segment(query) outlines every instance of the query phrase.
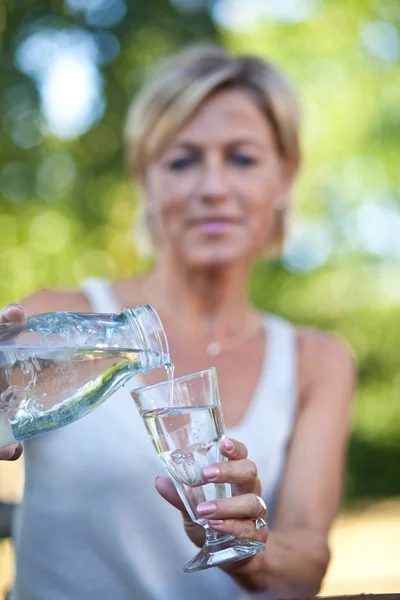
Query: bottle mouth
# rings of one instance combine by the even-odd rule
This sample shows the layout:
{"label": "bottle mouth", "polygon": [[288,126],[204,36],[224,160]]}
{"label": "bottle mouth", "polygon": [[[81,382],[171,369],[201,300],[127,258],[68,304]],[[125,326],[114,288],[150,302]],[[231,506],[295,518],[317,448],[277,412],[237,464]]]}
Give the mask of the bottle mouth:
{"label": "bottle mouth", "polygon": [[129,317],[134,316],[140,320],[140,334],[142,339],[143,349],[162,355],[164,359],[169,359],[169,346],[162,322],[156,310],[150,305],[144,305],[136,308],[135,309],[125,308],[123,312]]}

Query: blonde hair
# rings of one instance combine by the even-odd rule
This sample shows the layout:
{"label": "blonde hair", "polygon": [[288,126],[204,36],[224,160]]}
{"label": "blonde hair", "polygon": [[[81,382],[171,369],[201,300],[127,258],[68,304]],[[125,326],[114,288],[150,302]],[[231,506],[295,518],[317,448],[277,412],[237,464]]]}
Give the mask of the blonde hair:
{"label": "blonde hair", "polygon": [[255,56],[247,55],[232,56],[218,47],[209,46],[205,47],[190,47],[179,54],[162,61],[145,84],[131,105],[129,110],[125,128],[125,139],[129,166],[135,174],[142,173],[191,116],[201,103],[218,90],[229,88],[242,89],[251,95],[268,120],[274,131],[278,151],[283,158],[289,160],[297,166],[300,159],[299,136],[299,106],[296,94],[284,75],[269,62]]}

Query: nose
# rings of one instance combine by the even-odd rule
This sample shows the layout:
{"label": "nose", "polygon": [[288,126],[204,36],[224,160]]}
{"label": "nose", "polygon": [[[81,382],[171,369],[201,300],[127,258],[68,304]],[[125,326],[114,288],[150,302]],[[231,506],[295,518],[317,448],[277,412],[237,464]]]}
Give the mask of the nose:
{"label": "nose", "polygon": [[221,161],[217,160],[209,160],[204,166],[204,167],[201,179],[200,190],[201,198],[203,202],[211,204],[219,203],[225,201],[228,195],[228,185],[226,169]]}

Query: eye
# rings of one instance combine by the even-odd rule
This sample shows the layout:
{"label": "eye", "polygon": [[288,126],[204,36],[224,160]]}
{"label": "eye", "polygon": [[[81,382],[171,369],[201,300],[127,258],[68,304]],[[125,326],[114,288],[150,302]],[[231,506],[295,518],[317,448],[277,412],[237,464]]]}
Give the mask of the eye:
{"label": "eye", "polygon": [[177,171],[181,171],[186,169],[190,167],[194,163],[196,159],[195,156],[194,156],[186,155],[188,156],[184,156],[178,157],[168,162],[168,167],[170,170]]}
{"label": "eye", "polygon": [[229,158],[230,158],[230,161],[239,166],[243,167],[252,166],[256,164],[257,163],[257,159],[249,153],[236,151],[231,154]]}

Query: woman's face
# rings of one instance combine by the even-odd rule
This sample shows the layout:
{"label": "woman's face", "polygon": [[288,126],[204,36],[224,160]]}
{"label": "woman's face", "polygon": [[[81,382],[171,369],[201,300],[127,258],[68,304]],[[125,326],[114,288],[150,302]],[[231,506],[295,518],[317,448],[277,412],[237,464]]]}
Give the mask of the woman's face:
{"label": "woman's face", "polygon": [[278,154],[272,128],[253,100],[242,90],[224,90],[216,93],[201,105],[188,122],[171,141],[157,160],[148,167],[143,184],[143,191],[151,213],[158,252],[171,254],[190,267],[208,267],[225,266],[236,262],[252,260],[270,240],[274,225],[274,202],[287,192],[289,183],[284,163]]}

